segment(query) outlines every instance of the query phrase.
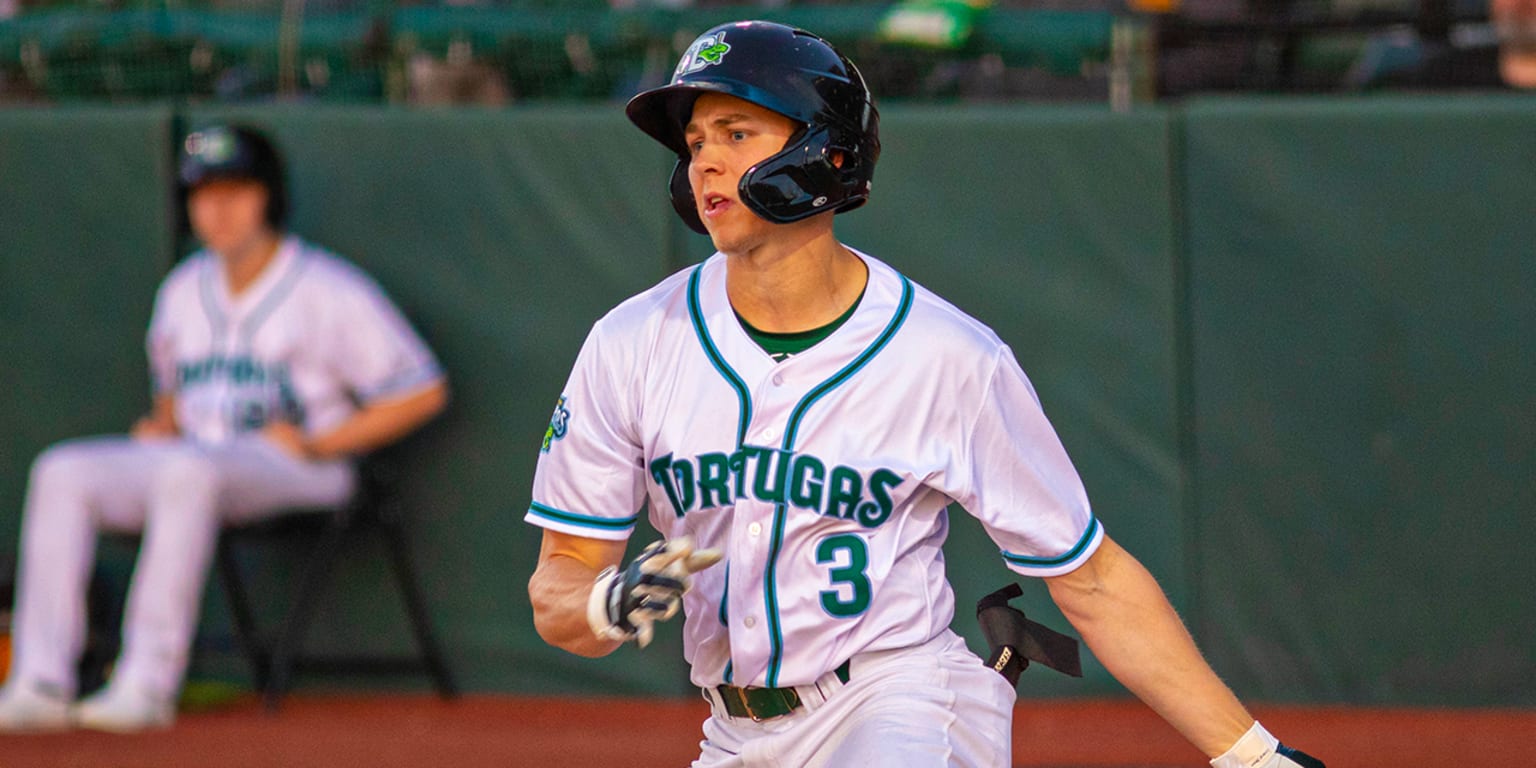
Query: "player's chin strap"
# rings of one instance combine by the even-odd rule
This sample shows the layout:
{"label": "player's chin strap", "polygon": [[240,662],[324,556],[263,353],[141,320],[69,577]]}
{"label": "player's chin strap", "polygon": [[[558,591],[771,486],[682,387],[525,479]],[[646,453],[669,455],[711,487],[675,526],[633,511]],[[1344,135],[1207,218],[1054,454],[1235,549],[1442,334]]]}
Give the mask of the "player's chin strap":
{"label": "player's chin strap", "polygon": [[1073,677],[1082,677],[1078,641],[1029,619],[1019,610],[1009,605],[1008,601],[1023,594],[1021,587],[1014,582],[978,600],[977,618],[991,651],[986,663],[1016,687],[1020,675],[1032,661]]}

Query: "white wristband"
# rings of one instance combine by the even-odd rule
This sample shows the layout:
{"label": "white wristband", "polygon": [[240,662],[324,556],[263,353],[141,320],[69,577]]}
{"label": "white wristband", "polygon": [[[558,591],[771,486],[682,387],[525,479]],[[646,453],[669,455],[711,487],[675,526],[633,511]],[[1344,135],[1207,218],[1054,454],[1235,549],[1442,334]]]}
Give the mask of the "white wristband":
{"label": "white wristband", "polygon": [[623,632],[608,619],[608,601],[613,579],[619,577],[616,567],[611,566],[601,572],[594,582],[587,605],[587,617],[589,625],[595,635],[600,639],[612,641],[622,641],[630,639],[633,635]]}
{"label": "white wristband", "polygon": [[1277,756],[1278,740],[1256,721],[1225,753],[1209,761],[1213,768],[1267,768]]}

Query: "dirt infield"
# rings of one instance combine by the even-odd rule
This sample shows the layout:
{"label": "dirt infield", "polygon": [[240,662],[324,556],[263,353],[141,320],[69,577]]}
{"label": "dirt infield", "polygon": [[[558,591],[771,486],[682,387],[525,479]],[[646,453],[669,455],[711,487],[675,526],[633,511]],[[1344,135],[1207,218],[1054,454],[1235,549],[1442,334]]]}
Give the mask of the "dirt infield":
{"label": "dirt infield", "polygon": [[[702,702],[619,699],[554,699],[475,696],[448,703],[420,695],[307,695],[292,698],[280,713],[268,716],[246,698],[214,711],[183,715],[172,731],[123,737],[92,733],[0,737],[0,768],[381,768],[431,766],[454,768],[640,768],[687,765],[697,753],[699,724],[708,711]],[[1327,760],[1331,768],[1489,768],[1530,764],[1529,734],[1536,733],[1536,710],[1514,711],[1259,707],[1257,713],[1270,727]],[[1201,757],[1139,703],[1122,701],[1022,702],[1015,718],[1014,765],[1020,768],[1119,768],[1205,765]]]}

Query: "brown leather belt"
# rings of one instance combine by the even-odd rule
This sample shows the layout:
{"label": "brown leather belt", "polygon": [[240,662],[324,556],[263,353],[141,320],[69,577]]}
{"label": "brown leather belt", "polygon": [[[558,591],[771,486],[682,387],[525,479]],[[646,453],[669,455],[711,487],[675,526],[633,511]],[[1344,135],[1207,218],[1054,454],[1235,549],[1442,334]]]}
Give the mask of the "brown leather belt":
{"label": "brown leather belt", "polygon": [[[757,687],[740,687],[728,685],[718,685],[715,689],[727,714],[733,717],[748,717],[755,721],[761,721],[789,714],[804,705],[798,693],[794,687],[773,688]],[[846,661],[834,671],[841,682],[848,683],[850,663]]]}

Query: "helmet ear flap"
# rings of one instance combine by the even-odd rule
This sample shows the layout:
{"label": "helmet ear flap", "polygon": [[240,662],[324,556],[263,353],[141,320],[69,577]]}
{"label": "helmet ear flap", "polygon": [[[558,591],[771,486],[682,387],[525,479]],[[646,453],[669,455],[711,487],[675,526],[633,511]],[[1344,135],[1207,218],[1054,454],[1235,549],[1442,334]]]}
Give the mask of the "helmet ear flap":
{"label": "helmet ear flap", "polygon": [[867,195],[867,188],[849,181],[851,176],[833,162],[833,152],[842,151],[846,165],[851,153],[834,148],[826,127],[812,126],[799,140],[759,164],[742,177],[739,189],[743,201],[762,218],[777,223],[793,223],[824,212],[848,210],[862,203]]}
{"label": "helmet ear flap", "polygon": [[669,190],[672,206],[681,219],[694,231],[699,234],[709,234],[698,214],[697,206],[688,176],[688,160],[680,157],[674,167],[669,182]]}

